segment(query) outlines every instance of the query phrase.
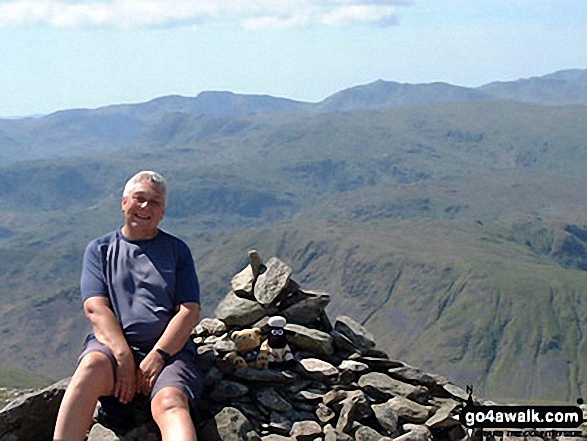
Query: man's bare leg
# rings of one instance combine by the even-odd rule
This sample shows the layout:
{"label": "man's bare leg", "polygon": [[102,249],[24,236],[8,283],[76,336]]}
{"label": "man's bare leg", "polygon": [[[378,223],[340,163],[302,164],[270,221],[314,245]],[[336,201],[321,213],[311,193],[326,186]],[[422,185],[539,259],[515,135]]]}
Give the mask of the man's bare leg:
{"label": "man's bare leg", "polygon": [[93,414],[99,397],[112,395],[114,387],[114,376],[111,362],[107,356],[100,352],[90,352],[83,358],[75,372],[66,391],[59,410],[54,435],[54,440],[63,441],[83,441],[91,423]]}
{"label": "man's bare leg", "polygon": [[188,399],[185,393],[180,389],[173,387],[164,387],[152,398],[151,407],[153,417],[161,432],[163,441],[196,441],[197,439],[194,426],[189,409]]}

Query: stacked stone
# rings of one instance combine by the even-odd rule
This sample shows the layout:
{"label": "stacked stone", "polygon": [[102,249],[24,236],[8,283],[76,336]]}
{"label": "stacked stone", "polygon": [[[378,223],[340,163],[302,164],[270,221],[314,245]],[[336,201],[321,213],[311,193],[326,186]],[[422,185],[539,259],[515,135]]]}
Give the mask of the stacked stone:
{"label": "stacked stone", "polygon": [[[377,349],[372,335],[361,325],[349,317],[339,315],[333,324],[324,311],[330,300],[329,294],[304,290],[291,279],[292,268],[274,256],[264,264],[255,251],[249,253],[250,264],[232,279],[232,289],[216,309],[216,319],[203,319],[196,329],[196,336],[205,377],[205,389],[200,412],[202,423],[199,429],[202,439],[279,441],[284,440],[384,440],[389,439],[422,441],[430,439],[456,441],[466,437],[465,430],[458,421],[458,415],[469,395],[440,376],[425,373],[400,361],[390,360],[386,353]],[[286,335],[297,361],[296,367],[288,370],[236,369],[225,356],[236,349],[229,335],[235,330],[254,327],[265,328],[269,317],[279,315],[287,318]]]}
{"label": "stacked stone", "polygon": [[[333,324],[324,310],[331,300],[329,294],[304,290],[291,279],[292,268],[274,256],[264,264],[254,250],[249,255],[250,264],[232,279],[232,289],[216,309],[216,318],[204,318],[194,331],[194,338],[198,346],[200,365],[204,379],[204,389],[198,410],[197,429],[200,441],[259,440],[265,441],[306,440],[342,441],[346,440],[455,441],[467,436],[457,417],[469,395],[440,376],[425,373],[400,361],[392,360],[382,351],[377,349],[373,337],[363,326],[346,316],[338,316]],[[229,336],[233,331],[253,327],[265,329],[269,318],[275,314],[287,318],[286,335],[297,362],[291,369],[236,369],[227,356],[236,348]],[[0,441],[25,439],[50,440],[57,410],[67,383],[63,381],[44,390],[21,397],[0,412]],[[111,425],[96,412],[96,419],[87,441],[125,440],[130,441],[158,440],[159,436],[153,421],[148,420],[148,404],[123,419],[132,426],[123,430]]]}

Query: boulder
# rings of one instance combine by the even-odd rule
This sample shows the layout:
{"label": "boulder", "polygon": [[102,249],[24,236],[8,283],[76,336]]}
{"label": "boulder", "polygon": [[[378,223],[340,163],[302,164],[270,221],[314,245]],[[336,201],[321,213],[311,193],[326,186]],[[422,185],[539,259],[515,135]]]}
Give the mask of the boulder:
{"label": "boulder", "polygon": [[291,267],[275,257],[272,257],[266,264],[266,270],[258,276],[254,289],[254,297],[262,306],[267,306],[274,302],[288,284],[292,271]]}

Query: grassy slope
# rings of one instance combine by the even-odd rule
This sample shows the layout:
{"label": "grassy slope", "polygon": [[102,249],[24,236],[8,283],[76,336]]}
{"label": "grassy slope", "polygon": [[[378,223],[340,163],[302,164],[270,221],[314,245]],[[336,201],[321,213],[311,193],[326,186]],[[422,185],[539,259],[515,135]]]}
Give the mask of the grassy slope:
{"label": "grassy slope", "polygon": [[4,367],[0,367],[0,387],[17,388],[31,388],[44,387],[55,381],[50,378],[44,377],[34,373]]}

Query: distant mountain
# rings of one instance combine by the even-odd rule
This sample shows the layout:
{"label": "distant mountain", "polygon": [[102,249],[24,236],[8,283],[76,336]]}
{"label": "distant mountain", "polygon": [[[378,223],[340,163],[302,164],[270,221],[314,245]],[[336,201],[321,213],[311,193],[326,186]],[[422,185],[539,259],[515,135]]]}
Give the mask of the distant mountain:
{"label": "distant mountain", "polygon": [[552,105],[587,105],[587,70],[581,70],[575,69],[559,71],[545,76],[506,82],[493,82],[475,89],[492,97],[507,100]]}
{"label": "distant mountain", "polygon": [[346,89],[327,98],[316,106],[316,110],[328,112],[333,111],[349,111],[363,109],[372,109],[389,108],[439,102],[456,101],[485,101],[491,99],[491,96],[485,93],[464,87],[456,86],[445,83],[417,84],[404,84],[379,80],[373,83]]}
{"label": "distant mountain", "polygon": [[197,97],[166,96],[143,103],[106,106],[98,109],[77,109],[60,111],[40,118],[0,119],[0,164],[26,160],[74,156],[89,156],[102,153],[107,154],[125,149],[140,142],[145,134],[171,115],[195,116],[234,117],[259,114],[279,114],[322,113],[403,107],[442,102],[480,102],[492,100],[516,101],[552,105],[587,105],[587,70],[567,70],[539,77],[508,82],[491,83],[477,88],[468,88],[442,83],[420,84],[404,84],[379,80],[373,83],[343,90],[318,103],[309,103],[262,95],[242,95],[229,92],[202,92]]}
{"label": "distant mountain", "polygon": [[229,116],[235,116],[264,113],[297,112],[307,110],[312,104],[282,98],[278,98],[267,95],[250,95],[219,91],[207,91],[199,94],[195,97],[169,96],[154,99],[145,103],[108,106],[98,109],[101,113],[112,114],[126,114],[144,120],[151,120],[158,119],[170,113],[185,113],[190,115]]}
{"label": "distant mountain", "polygon": [[514,101],[550,105],[587,105],[587,70],[564,70],[540,77],[504,82],[493,82],[477,88],[470,88],[451,85],[446,83],[416,84],[405,84],[380,80],[370,84],[349,88],[332,95],[316,105],[315,109],[322,111],[347,111],[363,109],[369,109],[390,108],[438,102],[461,102],[499,100]]}

